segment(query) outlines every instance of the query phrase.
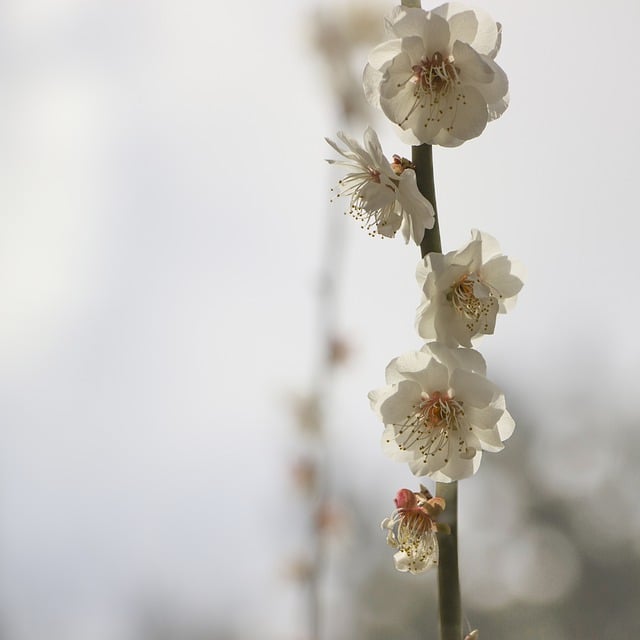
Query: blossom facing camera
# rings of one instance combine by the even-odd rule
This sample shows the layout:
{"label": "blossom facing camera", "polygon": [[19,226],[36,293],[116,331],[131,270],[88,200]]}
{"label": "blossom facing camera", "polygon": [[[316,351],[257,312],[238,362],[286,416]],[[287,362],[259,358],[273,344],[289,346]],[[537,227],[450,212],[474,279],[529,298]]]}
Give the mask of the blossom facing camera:
{"label": "blossom facing camera", "polygon": [[481,461],[482,451],[497,452],[504,448],[504,441],[512,435],[515,423],[506,409],[504,394],[485,377],[487,365],[478,351],[461,347],[453,349],[437,342],[426,343],[420,352],[409,352],[391,361],[386,370],[386,386],[369,393],[370,405],[385,425],[382,440],[383,452],[394,460],[407,463],[415,476],[427,476],[438,482],[449,482],[469,477],[477,471]]}
{"label": "blossom facing camera", "polygon": [[430,253],[418,264],[416,275],[419,284],[422,288],[422,300],[417,310],[416,327],[420,336],[425,339],[433,339],[451,346],[460,345],[470,347],[472,339],[480,335],[494,333],[497,313],[505,313],[513,307],[518,293],[523,285],[524,269],[520,264],[501,254],[498,242],[490,235],[473,229],[471,241],[461,249],[446,254]]}
{"label": "blossom facing camera", "polygon": [[337,143],[327,138],[329,144],[345,160],[328,160],[329,163],[347,167],[349,171],[344,178],[339,181],[338,197],[347,196],[350,200],[349,213],[372,235],[391,237],[400,229],[406,243],[411,239],[418,245],[422,240],[425,230],[433,227],[435,220],[435,213],[431,204],[418,190],[415,172],[410,161],[398,156],[393,157],[393,163],[389,163],[383,154],[377,133],[369,126],[364,133],[364,148],[353,139],[341,132],[337,134],[346,147],[340,148]]}
{"label": "blossom facing camera", "polygon": [[420,574],[438,563],[438,543],[436,533],[440,531],[445,531],[449,528],[437,522],[437,518],[445,508],[445,500],[439,497],[434,498],[422,485],[420,492],[414,492],[406,488],[398,491],[395,500],[396,508],[391,515],[381,523],[381,527],[387,531],[387,543],[398,550],[394,555],[394,563],[397,570],[414,574]]}
{"label": "blossom facing camera", "polygon": [[364,73],[365,96],[371,104],[382,109],[389,119],[401,128],[401,138],[408,144],[425,143],[453,147],[480,135],[488,122],[501,116],[508,104],[508,82],[505,72],[493,61],[501,44],[501,26],[483,11],[467,8],[456,2],[444,4],[430,11],[402,6],[395,7],[385,24],[389,40],[379,45],[371,52]]}

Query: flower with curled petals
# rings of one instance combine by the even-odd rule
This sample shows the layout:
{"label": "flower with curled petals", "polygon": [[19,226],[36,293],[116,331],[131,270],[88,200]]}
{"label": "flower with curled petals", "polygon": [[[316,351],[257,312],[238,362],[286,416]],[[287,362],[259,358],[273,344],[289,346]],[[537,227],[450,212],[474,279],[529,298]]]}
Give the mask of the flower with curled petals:
{"label": "flower with curled petals", "polygon": [[347,148],[341,148],[331,139],[325,139],[345,160],[328,160],[329,163],[347,167],[349,171],[344,178],[339,181],[339,196],[346,196],[351,199],[349,213],[357,220],[373,235],[394,237],[399,228],[406,243],[411,237],[416,244],[420,244],[425,230],[433,227],[435,220],[435,214],[432,206],[418,190],[415,172],[410,161],[395,155],[391,164],[384,157],[378,137],[372,128],[368,127],[364,134],[364,148],[356,141],[340,131],[337,135]]}
{"label": "flower with curled petals", "polygon": [[486,379],[486,365],[481,355],[473,349],[461,348],[452,349],[440,343],[426,343],[420,352],[409,352],[391,361],[386,370],[386,386],[368,393],[372,408],[382,420],[385,426],[382,442],[384,452],[393,459],[407,463],[416,476],[427,476],[438,482],[449,482],[472,476],[479,467],[483,450],[493,452],[503,449],[503,442],[511,436],[515,425],[505,406],[504,396],[495,384]]}
{"label": "flower with curled petals", "polygon": [[471,340],[481,334],[493,334],[498,313],[505,313],[513,307],[518,293],[523,286],[524,268],[518,263],[501,254],[498,242],[491,235],[472,229],[472,240],[460,249],[446,254],[430,253],[418,264],[416,275],[419,284],[422,288],[422,300],[417,310],[416,327],[420,336],[425,339],[433,339],[451,346],[471,346]]}
{"label": "flower with curled petals", "polygon": [[455,2],[442,5],[430,11],[402,6],[395,7],[385,24],[389,40],[379,45],[371,52],[364,74],[365,94],[370,103],[382,109],[389,119],[400,127],[402,139],[409,144],[425,143],[453,147],[480,135],[488,122],[499,117],[508,106],[508,81],[504,71],[493,61],[501,44],[501,26],[484,12]]}
{"label": "flower with curled petals", "polygon": [[394,501],[397,507],[392,514],[381,523],[381,527],[387,531],[387,543],[398,550],[394,555],[394,563],[397,570],[414,574],[420,574],[438,563],[438,543],[436,533],[450,530],[448,526],[437,523],[437,518],[445,508],[445,500],[439,497],[433,498],[424,486],[420,492],[414,492],[406,488],[399,490]]}

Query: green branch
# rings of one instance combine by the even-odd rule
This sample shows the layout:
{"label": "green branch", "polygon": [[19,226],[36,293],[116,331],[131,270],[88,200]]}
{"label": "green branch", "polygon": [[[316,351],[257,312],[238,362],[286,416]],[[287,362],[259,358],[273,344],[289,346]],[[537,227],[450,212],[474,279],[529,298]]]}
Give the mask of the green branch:
{"label": "green branch", "polygon": [[[457,482],[436,484],[436,495],[445,499],[446,508],[440,520],[450,526],[450,533],[437,533],[439,548],[438,581],[440,630],[440,640],[462,640],[462,624],[457,545]],[[427,229],[421,243],[421,254],[423,258],[430,252],[442,253],[435,190],[433,165],[432,146],[427,144],[412,147],[412,161],[415,167],[418,188],[433,206],[436,216],[433,228]]]}

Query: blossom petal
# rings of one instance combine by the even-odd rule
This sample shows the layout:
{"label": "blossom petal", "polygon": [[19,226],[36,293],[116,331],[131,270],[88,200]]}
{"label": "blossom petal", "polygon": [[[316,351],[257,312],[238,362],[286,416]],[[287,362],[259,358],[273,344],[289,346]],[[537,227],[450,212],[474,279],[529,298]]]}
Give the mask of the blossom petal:
{"label": "blossom petal", "polygon": [[467,140],[479,136],[485,128],[488,121],[488,115],[486,102],[478,89],[470,85],[464,85],[462,88],[463,91],[456,100],[455,113],[452,123],[451,134],[458,138]]}
{"label": "blossom petal", "polygon": [[497,429],[493,428],[494,429],[479,430],[475,432],[476,437],[480,440],[482,449],[489,452],[500,452],[504,447],[503,441]]}
{"label": "blossom petal", "polygon": [[[504,408],[499,408],[493,403],[483,408],[479,408],[470,404],[465,407],[465,416],[472,428],[482,431],[494,429],[504,412]],[[481,434],[476,433],[479,438]]]}
{"label": "blossom petal", "polygon": [[507,257],[502,255],[493,258],[482,267],[482,275],[484,279],[490,286],[498,291],[504,298],[509,298],[517,295],[523,286],[523,280],[512,273],[513,262]]}
{"label": "blossom petal", "polygon": [[473,349],[465,348],[458,348],[454,352],[458,368],[461,368],[483,376],[486,375],[486,362],[481,353]]}
{"label": "blossom petal", "polygon": [[399,54],[402,50],[402,41],[399,37],[385,42],[378,45],[369,53],[368,60],[368,64],[376,70],[382,70],[384,66]]}
{"label": "blossom petal", "polygon": [[[464,10],[456,13],[443,16],[449,22],[451,34],[451,47],[456,40],[467,43],[472,43],[475,39],[478,28],[478,21],[474,10]],[[443,7],[439,7],[433,10],[434,14]]]}
{"label": "blossom petal", "polygon": [[482,10],[474,9],[474,12],[478,21],[478,29],[474,40],[470,43],[479,53],[484,54],[493,59],[497,54],[501,46],[502,30],[501,24],[494,21],[489,14]]}
{"label": "blossom petal", "polygon": [[389,385],[373,390],[368,393],[368,398],[370,402],[370,405],[373,410],[380,415],[380,407],[383,402],[389,397],[395,393],[396,389],[395,385]]}
{"label": "blossom petal", "polygon": [[450,384],[456,395],[467,404],[480,408],[488,406],[494,398],[498,395],[499,391],[496,386],[483,376],[461,369],[457,369],[452,372],[450,380]]}
{"label": "blossom petal", "polygon": [[386,187],[385,185],[373,182],[369,182],[361,188],[359,194],[367,203],[367,208],[374,211],[386,208],[394,202],[396,198],[394,191]]}
{"label": "blossom petal", "polygon": [[398,201],[402,207],[409,215],[413,222],[413,227],[415,232],[421,231],[419,238],[413,237],[416,244],[420,244],[425,229],[430,229],[434,226],[435,220],[435,212],[430,202],[422,195],[417,186],[415,172],[411,169],[406,169],[400,177],[397,194]]}
{"label": "blossom petal", "polygon": [[402,217],[391,212],[386,218],[386,222],[382,224],[378,223],[376,226],[376,230],[379,235],[386,237],[393,238],[401,226],[403,221]]}
{"label": "blossom petal", "polygon": [[477,271],[480,267],[482,263],[482,243],[481,239],[474,239],[461,249],[455,252],[451,252],[451,263],[455,265],[463,265],[468,272]]}
{"label": "blossom petal", "polygon": [[384,73],[369,64],[365,66],[363,74],[363,85],[365,100],[375,108],[381,109],[380,100],[380,88],[384,78]]}
{"label": "blossom petal", "polygon": [[497,424],[497,427],[500,437],[503,441],[511,437],[515,428],[515,422],[509,413],[505,408],[503,415]]}
{"label": "blossom petal", "polygon": [[427,13],[422,9],[402,6],[398,6],[393,9],[387,21],[390,30],[396,37],[401,38],[416,36],[422,36],[424,29],[424,25],[427,21]]}
{"label": "blossom petal", "polygon": [[476,456],[480,456],[481,454],[478,450],[472,458],[467,459],[459,457],[455,457],[450,460],[445,467],[440,470],[442,474],[454,480],[460,480],[472,476],[478,468],[474,463]]}
{"label": "blossom petal", "polygon": [[435,339],[437,336],[435,322],[437,307],[427,299],[417,308],[416,323],[416,329],[420,337],[427,339]]}
{"label": "blossom petal", "polygon": [[471,232],[472,237],[472,241],[478,242],[480,244],[481,252],[481,258],[482,262],[485,262],[497,255],[501,254],[500,246],[495,237],[487,233],[474,228]]}
{"label": "blossom petal", "polygon": [[477,87],[487,102],[488,106],[488,110],[489,120],[495,120],[503,114],[509,103],[509,85],[507,76],[503,69],[492,60],[487,58],[486,62],[493,69],[494,75],[493,81],[490,84]]}
{"label": "blossom petal", "polygon": [[[453,55],[460,68],[460,81],[466,84],[469,81],[476,83],[480,83],[487,84],[493,81],[495,74],[489,59],[481,55],[468,44],[460,41],[456,41],[453,46]],[[486,108],[486,101],[484,107]]]}
{"label": "blossom petal", "polygon": [[402,38],[402,51],[405,52],[408,56],[412,66],[420,63],[425,56],[426,55],[424,41],[419,35]]}
{"label": "blossom petal", "polygon": [[392,360],[387,367],[385,372],[387,384],[393,384],[401,381],[407,379],[408,375],[424,370],[429,365],[430,359],[430,355],[420,352],[412,351],[404,354]]}
{"label": "blossom petal", "polygon": [[466,460],[458,465],[458,462],[435,472],[428,476],[435,482],[449,482],[461,480],[475,474],[479,468],[482,457],[482,451],[478,450],[475,455],[471,460]]}
{"label": "blossom petal", "polygon": [[[465,5],[458,2],[451,2],[436,8],[430,12],[437,13],[449,21],[451,26],[452,36],[469,43],[480,53],[494,57],[499,49],[500,45],[501,29],[500,24],[495,22],[488,13],[480,9],[470,9]],[[458,16],[471,12],[474,15],[476,26],[472,39],[468,39],[470,31],[465,17],[465,22],[457,23]]]}
{"label": "blossom petal", "polygon": [[449,459],[449,453],[447,447],[436,451],[430,454],[426,455],[415,456],[407,461],[411,472],[417,476],[427,476],[431,477],[433,473],[443,468],[447,463]]}
{"label": "blossom petal", "polygon": [[408,463],[413,457],[412,452],[401,450],[398,445],[395,438],[396,438],[395,427],[392,425],[387,425],[382,434],[381,442],[383,453],[392,459],[399,462]]}
{"label": "blossom petal", "polygon": [[443,54],[448,53],[449,49],[450,29],[447,20],[432,12],[428,14],[428,19],[424,21],[422,35],[426,50],[426,54],[430,57],[437,52]]}
{"label": "blossom petal", "polygon": [[395,392],[384,400],[382,402],[379,407],[379,412],[385,425],[403,425],[413,411],[413,406],[420,402],[422,389],[416,382],[409,380],[404,380],[395,385]]}
{"label": "blossom petal", "polygon": [[461,345],[465,347],[472,347],[471,334],[462,315],[456,312],[452,304],[448,304],[440,308],[436,314],[434,324],[437,339],[449,346]]}
{"label": "blossom petal", "polygon": [[373,128],[369,126],[365,131],[363,137],[365,148],[374,160],[377,166],[388,164],[388,162],[385,157],[377,134]]}

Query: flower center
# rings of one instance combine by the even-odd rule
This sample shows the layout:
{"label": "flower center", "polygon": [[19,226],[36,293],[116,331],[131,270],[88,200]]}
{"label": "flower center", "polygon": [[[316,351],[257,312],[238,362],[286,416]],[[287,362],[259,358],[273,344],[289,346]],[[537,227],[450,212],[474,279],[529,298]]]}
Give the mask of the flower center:
{"label": "flower center", "polygon": [[490,287],[483,283],[478,276],[470,274],[464,274],[451,288],[446,298],[451,302],[457,312],[463,315],[467,321],[466,326],[473,333],[486,333],[491,331],[490,317],[496,313],[498,303]]}
{"label": "flower center", "polygon": [[438,392],[431,394],[422,393],[423,398],[418,407],[416,415],[422,423],[424,427],[431,430],[435,429],[454,430],[458,429],[460,417],[464,414],[461,403],[445,394]]}
{"label": "flower center", "polygon": [[430,57],[425,55],[418,64],[411,66],[411,73],[408,78],[397,85],[398,89],[408,84],[413,85],[413,101],[406,114],[398,123],[401,127],[418,109],[426,111],[419,117],[424,127],[433,126],[433,122],[444,127],[446,131],[453,132],[453,124],[455,120],[459,103],[466,104],[466,97],[461,87],[460,70],[456,65],[452,55],[444,56],[441,52],[436,52]]}
{"label": "flower center", "polygon": [[425,510],[419,507],[409,509],[400,509],[400,515],[401,519],[400,526],[400,539],[404,538],[403,542],[408,542],[413,543],[426,532],[432,530],[433,526],[433,522]]}
{"label": "flower center", "polygon": [[431,58],[426,56],[416,65],[412,67],[413,75],[410,81],[416,85],[416,95],[426,95],[436,97],[447,94],[450,89],[458,80],[458,74],[459,70],[454,66],[454,58],[450,55],[445,58],[440,52],[435,52]]}
{"label": "flower center", "polygon": [[438,391],[431,393],[422,392],[420,401],[412,407],[414,412],[408,416],[404,424],[400,425],[396,437],[396,443],[402,451],[410,450],[417,451],[425,460],[430,456],[434,456],[438,453],[444,451],[446,456],[444,462],[447,463],[451,454],[451,448],[456,442],[457,446],[457,452],[460,456],[468,449],[464,438],[463,429],[466,425],[462,400],[458,401],[450,394]]}
{"label": "flower center", "polygon": [[395,197],[389,198],[376,198],[372,201],[372,194],[379,197],[380,191],[370,192],[370,187],[372,183],[388,189],[394,195],[398,181],[386,179],[378,169],[363,164],[359,166],[360,170],[349,173],[342,179],[338,181],[338,192],[335,197],[350,197],[350,209],[346,212],[355,218],[366,231],[372,236],[379,233],[378,229],[387,225],[395,210]]}

